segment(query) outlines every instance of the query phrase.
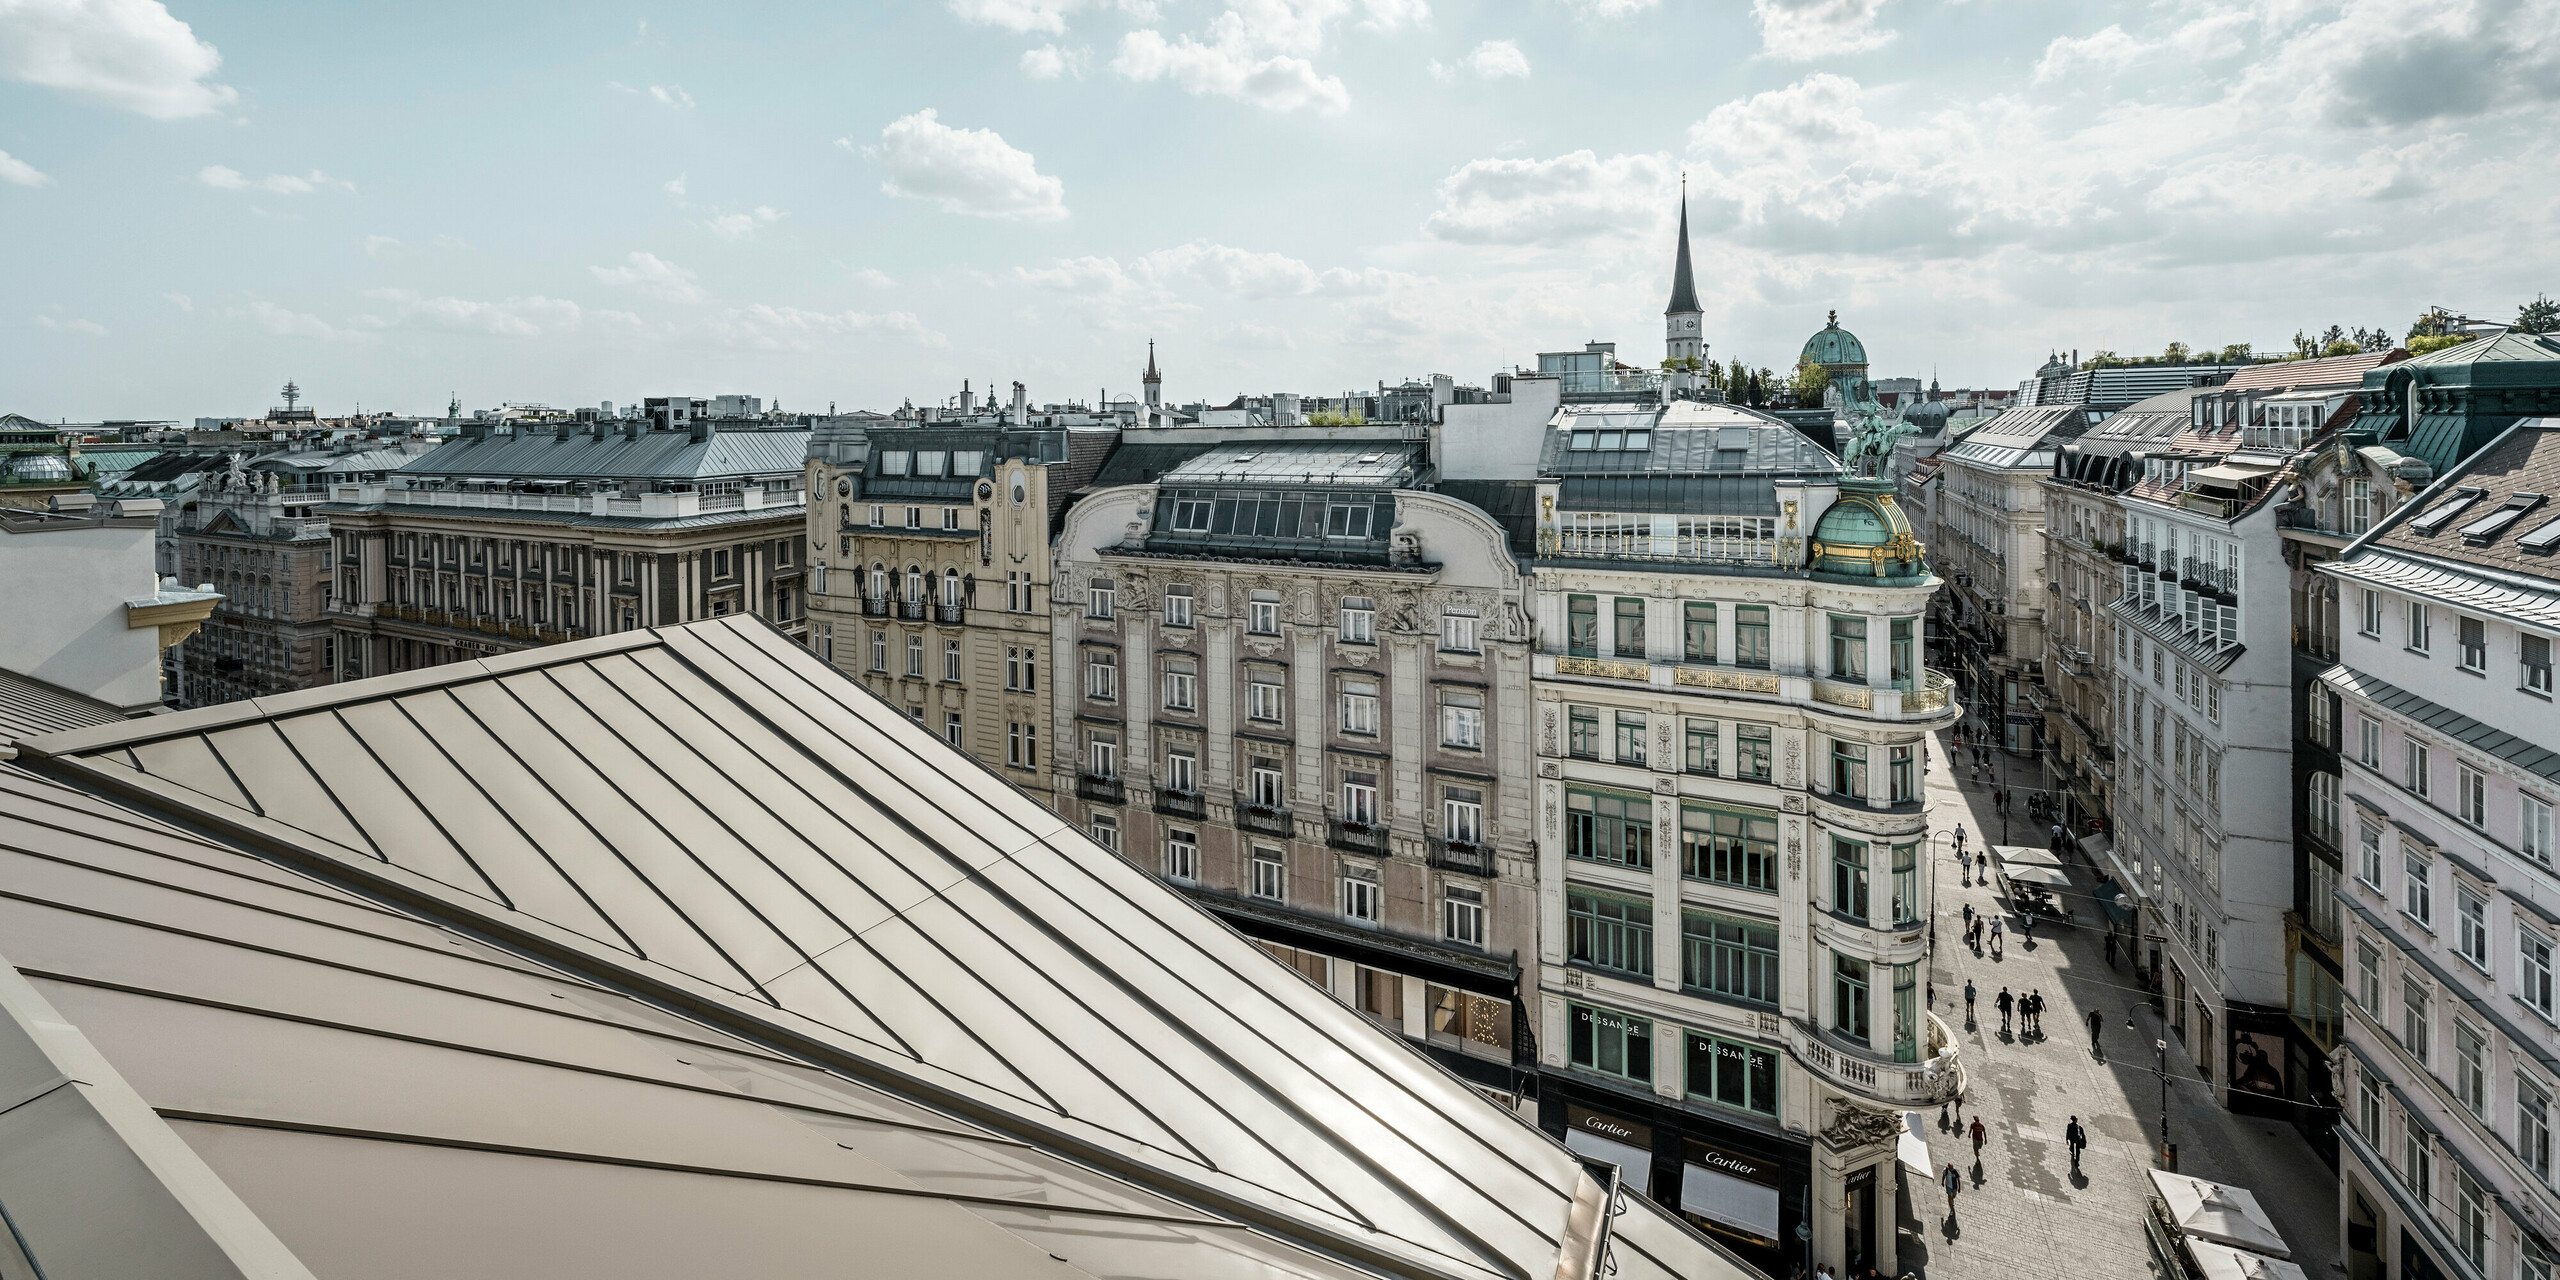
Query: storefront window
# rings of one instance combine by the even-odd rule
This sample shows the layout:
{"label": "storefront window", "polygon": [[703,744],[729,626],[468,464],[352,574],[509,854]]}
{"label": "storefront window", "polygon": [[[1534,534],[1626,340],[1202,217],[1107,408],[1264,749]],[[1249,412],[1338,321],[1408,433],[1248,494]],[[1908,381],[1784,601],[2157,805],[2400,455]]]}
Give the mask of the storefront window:
{"label": "storefront window", "polygon": [[1569,1005],[1570,1059],[1572,1066],[1648,1084],[1652,1079],[1652,1026],[1649,1020],[1578,1004]]}
{"label": "storefront window", "polygon": [[1766,1115],[1777,1114],[1778,1055],[1772,1050],[1691,1032],[1687,1037],[1687,1068],[1686,1091],[1691,1097]]}

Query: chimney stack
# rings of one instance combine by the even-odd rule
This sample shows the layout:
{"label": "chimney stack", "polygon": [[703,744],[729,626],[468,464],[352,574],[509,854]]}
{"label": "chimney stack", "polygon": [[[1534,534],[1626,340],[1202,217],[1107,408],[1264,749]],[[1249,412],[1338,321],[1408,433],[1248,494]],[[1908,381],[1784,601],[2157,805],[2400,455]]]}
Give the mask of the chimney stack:
{"label": "chimney stack", "polygon": [[1027,401],[1027,392],[1024,384],[1017,380],[1012,383],[1012,416],[1014,425],[1022,425],[1026,423]]}

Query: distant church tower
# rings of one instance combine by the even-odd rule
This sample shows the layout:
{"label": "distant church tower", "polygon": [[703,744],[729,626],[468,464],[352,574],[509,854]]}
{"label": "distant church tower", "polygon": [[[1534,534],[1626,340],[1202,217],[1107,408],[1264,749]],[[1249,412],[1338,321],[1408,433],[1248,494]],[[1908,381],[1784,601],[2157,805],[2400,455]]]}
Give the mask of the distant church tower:
{"label": "distant church tower", "polygon": [[1161,407],[1161,375],[1156,363],[1153,343],[1150,339],[1148,362],[1142,377],[1144,404],[1151,409]]}
{"label": "distant church tower", "polygon": [[1707,350],[1702,331],[1702,311],[1695,292],[1688,228],[1684,177],[1682,187],[1675,275],[1666,312],[1666,358],[1680,360],[1703,359]]}

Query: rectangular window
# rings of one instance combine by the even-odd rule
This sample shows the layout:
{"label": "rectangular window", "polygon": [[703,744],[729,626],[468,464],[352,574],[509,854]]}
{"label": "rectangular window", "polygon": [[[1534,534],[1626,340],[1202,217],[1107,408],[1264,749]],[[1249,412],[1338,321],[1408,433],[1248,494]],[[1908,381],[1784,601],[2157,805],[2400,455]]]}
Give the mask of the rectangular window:
{"label": "rectangular window", "polygon": [[1098,814],[1093,816],[1091,823],[1091,835],[1095,842],[1106,850],[1116,853],[1120,850],[1120,829],[1117,817],[1109,814]]}
{"label": "rectangular window", "polygon": [[1830,1026],[1832,1030],[1843,1037],[1863,1044],[1869,1040],[1871,1016],[1869,1007],[1870,969],[1868,962],[1835,952],[1832,956],[1833,977]]}
{"label": "rectangular window", "polygon": [[2463,958],[2485,971],[2489,964],[2489,942],[2486,899],[2465,885],[2457,883],[2458,949]]}
{"label": "rectangular window", "polygon": [[2456,1056],[2454,1088],[2457,1100],[2475,1115],[2485,1115],[2487,1047],[2484,1033],[2468,1023],[2457,1021],[2454,1028]]}
{"label": "rectangular window", "polygon": [[1194,753],[1187,751],[1169,751],[1166,757],[1165,786],[1167,790],[1183,793],[1196,793],[1198,789],[1197,759]]}
{"label": "rectangular window", "polygon": [[1646,764],[1646,717],[1644,713],[1620,710],[1614,713],[1614,744],[1616,761],[1621,764],[1641,766]]}
{"label": "rectangular window", "polygon": [[1743,667],[1765,669],[1771,666],[1769,634],[1769,609],[1765,606],[1737,606],[1735,610],[1735,665]]}
{"label": "rectangular window", "polygon": [[2458,1250],[2474,1269],[2485,1268],[2487,1259],[2488,1215],[2486,1196],[2481,1185],[2458,1163],[2453,1169],[2455,1188],[2455,1237]]}
{"label": "rectangular window", "polygon": [[1777,822],[1775,818],[1684,805],[1682,820],[1682,874],[1687,877],[1760,892],[1777,893],[1776,862]]}
{"label": "rectangular window", "polygon": [[1178,499],[1172,505],[1172,530],[1179,532],[1209,532],[1212,502],[1206,499]]}
{"label": "rectangular window", "polygon": [[1348,680],[1343,683],[1340,697],[1341,731],[1347,734],[1373,736],[1378,732],[1379,716],[1377,685],[1374,681]]}
{"label": "rectangular window", "polygon": [[1197,674],[1196,663],[1191,659],[1167,659],[1164,677],[1164,707],[1169,710],[1188,712],[1196,709]]}
{"label": "rectangular window", "polygon": [[2381,977],[2382,958],[2378,947],[2372,942],[2360,939],[2357,948],[2357,1000],[2378,1022],[2383,1015]]}
{"label": "rectangular window", "polygon": [[1690,719],[1685,721],[1683,766],[1685,771],[1694,774],[1712,776],[1718,773],[1720,764],[1720,749],[1717,722],[1710,720]]}
{"label": "rectangular window", "polygon": [[2386,892],[2384,887],[2381,842],[2381,828],[2369,819],[2358,818],[2359,842],[2359,874],[2363,882],[2378,892]]}
{"label": "rectangular window", "polygon": [[1110,779],[1118,777],[1117,765],[1119,746],[1116,737],[1098,734],[1089,738],[1087,772],[1097,778]]}
{"label": "rectangular window", "polygon": [[2516,1089],[2517,1105],[2516,1154],[2537,1179],[2548,1185],[2551,1181],[2551,1146],[2550,1095],[2526,1077],[2518,1076]]}
{"label": "rectangular window", "polygon": [[1917,926],[1919,919],[1917,844],[1901,844],[1892,847],[1893,867],[1893,920],[1897,927]]}
{"label": "rectangular window", "polygon": [[2486,823],[2485,775],[2481,772],[2464,762],[2457,761],[2456,776],[2456,797],[2458,814],[2461,820],[2476,827],[2483,827]]}
{"label": "rectangular window", "polygon": [[1869,896],[1869,850],[1867,844],[1835,838],[1832,866],[1832,889],[1830,909],[1833,913],[1863,923],[1868,919]]}
{"label": "rectangular window", "polygon": [[1368,538],[1373,508],[1367,505],[1351,505],[1338,504],[1328,507],[1326,535],[1334,538],[1363,539]]}
{"label": "rectangular window", "polygon": [[1866,678],[1867,619],[1860,617],[1846,617],[1832,614],[1829,618],[1830,662],[1830,677],[1835,680],[1863,683]]}
{"label": "rectangular window", "polygon": [[2404,845],[2404,894],[2402,910],[2421,925],[2432,925],[2432,859]]}
{"label": "rectangular window", "polygon": [[2408,627],[2407,648],[2424,653],[2429,649],[2431,630],[2427,603],[2412,600],[2408,605]]}
{"label": "rectangular window", "polygon": [[1568,656],[1597,657],[1597,610],[1596,597],[1585,595],[1572,595],[1567,599],[1567,630],[1566,637]]}
{"label": "rectangular window", "polygon": [[1165,875],[1170,879],[1196,883],[1200,877],[1200,853],[1196,832],[1188,829],[1172,828],[1167,830],[1165,864]]}
{"label": "rectangular window", "polygon": [[1567,886],[1568,960],[1582,965],[1648,980],[1653,972],[1651,904],[1643,899]]}
{"label": "rectangular window", "polygon": [[1380,886],[1373,873],[1346,873],[1341,879],[1341,912],[1348,919],[1374,925],[1379,920]]}
{"label": "rectangular window", "polygon": [[1257,760],[1249,769],[1249,803],[1277,810],[1286,803],[1282,771],[1274,764]]}
{"label": "rectangular window", "polygon": [[1653,1079],[1651,1021],[1575,1003],[1569,1006],[1569,1061],[1574,1067],[1647,1084]]}
{"label": "rectangular window", "polygon": [[1832,771],[1831,790],[1837,797],[1862,800],[1867,796],[1866,748],[1834,740],[1831,749]]}
{"label": "rectangular window", "polygon": [[1341,643],[1374,644],[1374,603],[1372,598],[1347,596],[1342,598],[1339,614],[1339,629]]}
{"label": "rectangular window", "polygon": [[2519,848],[2523,854],[2546,866],[2552,864],[2554,848],[2554,809],[2551,804],[2529,794],[2520,796],[2520,821]]}
{"label": "rectangular window", "polygon": [[2366,589],[2361,591],[2362,607],[2362,622],[2360,633],[2377,639],[2381,636],[2383,611],[2381,595],[2377,591]]}
{"label": "rectangular window", "polygon": [[1480,620],[1473,614],[1449,613],[1442,617],[1441,646],[1442,652],[1469,654],[1480,652]]}
{"label": "rectangular window", "polygon": [[888,645],[886,633],[875,631],[871,633],[871,656],[870,669],[875,672],[885,674],[888,669]]}
{"label": "rectangular window", "polygon": [[1444,888],[1442,920],[1444,940],[1464,946],[1482,947],[1485,939],[1485,913],[1482,890],[1452,885]]}
{"label": "rectangular window", "polygon": [[2400,1030],[2402,1043],[2413,1059],[2423,1065],[2431,1062],[2431,1039],[2430,992],[2414,978],[2404,977],[2402,1017]]}
{"label": "rectangular window", "polygon": [[906,638],[907,661],[906,668],[908,677],[922,679],[925,674],[925,664],[923,638],[919,635],[911,635]]}
{"label": "rectangular window", "polygon": [[1342,775],[1341,798],[1341,814],[1344,822],[1364,827],[1375,824],[1379,819],[1377,775],[1369,772],[1347,771]]}
{"label": "rectangular window", "polygon": [[2369,1143],[2379,1143],[2383,1136],[2383,1103],[2384,1089],[2380,1080],[2370,1072],[2361,1072],[2358,1078],[2358,1107],[2356,1123],[2359,1130]]}
{"label": "rectangular window", "polygon": [[2554,1015],[2553,941],[2535,931],[2519,926],[2518,935],[2520,966],[2518,979],[2519,997],[2530,1007],[2548,1019]]}
{"label": "rectangular window", "polygon": [[1916,645],[1919,620],[1915,618],[1895,618],[1890,621],[1889,649],[1890,679],[1894,687],[1910,693],[1917,687]]}
{"label": "rectangular window", "polygon": [[1712,602],[1692,602],[1683,603],[1683,659],[1692,663],[1714,663],[1717,659],[1717,606]]}
{"label": "rectangular window", "polygon": [[1647,656],[1645,623],[1646,603],[1642,598],[1619,597],[1614,600],[1613,615],[1613,653],[1618,657],[1641,658]]}
{"label": "rectangular window", "polygon": [[1920,798],[1914,754],[1915,748],[1908,746],[1888,747],[1888,759],[1890,779],[1890,800],[1897,804],[1915,801]]}
{"label": "rectangular window", "polygon": [[1772,732],[1769,726],[1743,724],[1737,726],[1736,737],[1737,758],[1736,777],[1767,782],[1772,777]]}
{"label": "rectangular window", "polygon": [[1194,600],[1189,588],[1169,588],[1164,598],[1165,610],[1165,624],[1171,627],[1188,628],[1194,626],[1193,611]]}
{"label": "rectangular window", "polygon": [[2431,769],[2430,748],[2423,742],[2412,736],[2404,738],[2404,787],[2422,799],[2430,794]]}
{"label": "rectangular window", "polygon": [[1265,635],[1279,635],[1278,609],[1279,605],[1277,592],[1255,591],[1248,603],[1248,630],[1250,634]]}
{"label": "rectangular window", "polygon": [[2484,620],[2457,615],[2459,639],[2459,665],[2464,670],[2485,673],[2487,656],[2486,624]]}
{"label": "rectangular window", "polygon": [[1572,705],[1568,710],[1569,731],[1568,738],[1568,753],[1577,758],[1598,759],[1598,740],[1599,718],[1596,709]]}
{"label": "rectangular window", "polygon": [[1482,792],[1472,789],[1449,788],[1444,794],[1443,813],[1443,837],[1451,842],[1472,845],[1481,841],[1482,823]]}
{"label": "rectangular window", "polygon": [[1772,924],[1736,920],[1685,912],[1682,920],[1683,986],[1753,1005],[1776,1008],[1780,997],[1780,957],[1777,931]]}
{"label": "rectangular window", "polygon": [[1691,1032],[1687,1034],[1686,1093],[1693,1098],[1768,1116],[1777,1115],[1778,1055],[1772,1050]]}
{"label": "rectangular window", "polygon": [[942,679],[947,682],[958,683],[962,678],[962,651],[961,642],[957,639],[945,639],[944,644]]}
{"label": "rectangular window", "polygon": [[2359,762],[2368,768],[2379,770],[2382,725],[2372,717],[2358,716],[2359,736]]}
{"label": "rectangular window", "polygon": [[1650,869],[1651,804],[1647,796],[1575,787],[1568,789],[1566,823],[1566,852],[1568,857],[1610,863],[1638,869]]}
{"label": "rectangular window", "polygon": [[1116,654],[1097,650],[1087,654],[1088,696],[1093,699],[1103,701],[1117,700],[1118,659]]}
{"label": "rectangular window", "polygon": [[945,736],[947,742],[954,747],[962,747],[965,734],[963,716],[958,712],[951,712],[946,715]]}
{"label": "rectangular window", "polygon": [[2541,636],[2525,635],[2520,637],[2520,658],[2522,688],[2548,695],[2554,692],[2554,678],[2551,639]]}
{"label": "rectangular window", "polygon": [[1483,746],[1483,694],[1465,691],[1447,691],[1442,694],[1441,723],[1442,742],[1445,746],[1479,751]]}
{"label": "rectangular window", "polygon": [[1285,866],[1282,851],[1267,847],[1256,847],[1251,854],[1250,891],[1254,897],[1275,901],[1285,899]]}
{"label": "rectangular window", "polygon": [[1087,595],[1087,618],[1099,620],[1107,620],[1113,618],[1116,598],[1114,583],[1107,579],[1097,579],[1088,584]]}

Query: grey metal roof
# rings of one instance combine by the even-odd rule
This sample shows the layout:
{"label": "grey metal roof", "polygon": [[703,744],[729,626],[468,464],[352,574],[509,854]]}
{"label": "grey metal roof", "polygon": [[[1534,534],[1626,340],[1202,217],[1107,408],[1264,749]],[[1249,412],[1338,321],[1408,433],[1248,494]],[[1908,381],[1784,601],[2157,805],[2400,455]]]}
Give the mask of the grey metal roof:
{"label": "grey metal roof", "polygon": [[[428,1274],[841,1275],[845,1266],[1012,1280],[1060,1261],[1069,1275],[1535,1277],[1554,1275],[1583,1168],[1573,1155],[757,620],[718,619],[32,739],[0,773],[0,810],[37,819],[0,826],[0,934],[56,1001],[296,1254],[326,1275],[394,1256]],[[1740,1278],[1751,1272],[1649,1200],[1630,1196],[1612,1225],[1619,1276]]]}
{"label": "grey metal roof", "polygon": [[1504,530],[1511,549],[1517,555],[1532,554],[1535,548],[1535,512],[1537,484],[1531,480],[1443,480],[1438,482],[1435,492],[1471,505],[1484,512]]}
{"label": "grey metal roof", "polygon": [[2494,756],[2550,780],[2560,781],[2560,751],[2517,737],[2378,678],[2341,664],[2323,671],[2318,677],[2343,693],[2363,699],[2486,754]]}
{"label": "grey metal roof", "polygon": [[[1643,474],[1671,476],[1760,476],[1794,476],[1827,477],[1841,473],[1838,458],[1790,426],[1748,409],[1729,405],[1676,402],[1662,409],[1560,412],[1543,440],[1538,474],[1553,477]],[[1649,431],[1648,447],[1641,450],[1570,449],[1577,432]]]}
{"label": "grey metal roof", "polygon": [[1558,505],[1562,510],[1662,514],[1771,515],[1778,513],[1775,487],[1768,477],[1744,475],[1623,475],[1591,477],[1566,477],[1558,486]]}
{"label": "grey metal roof", "polygon": [[2318,570],[2343,579],[2416,596],[2470,612],[2494,615],[2546,631],[2560,631],[2560,579],[2523,577],[2480,566],[2448,563],[2368,543],[2345,559],[2320,563]]}
{"label": "grey metal roof", "polygon": [[803,430],[716,431],[703,443],[684,430],[643,430],[633,437],[609,429],[601,436],[572,430],[565,438],[553,431],[532,431],[522,434],[493,432],[484,439],[460,436],[396,468],[402,476],[516,479],[570,479],[583,478],[697,480],[797,473],[803,466],[810,432]]}
{"label": "grey metal roof", "polygon": [[1157,482],[1167,486],[1226,484],[1297,484],[1341,488],[1388,488],[1411,480],[1420,448],[1416,444],[1394,441],[1351,443],[1258,442],[1249,440],[1201,451],[1163,472]]}
{"label": "grey metal roof", "polygon": [[0,669],[0,743],[19,737],[122,721],[126,717],[112,705],[6,669]]}
{"label": "grey metal roof", "polygon": [[796,523],[804,519],[805,503],[779,504],[753,509],[740,509],[662,518],[528,511],[503,508],[441,507],[416,504],[365,503],[317,503],[311,508],[318,514],[396,513],[405,518],[441,518],[462,521],[518,521],[571,527],[665,532],[737,524],[766,523],[781,520]]}

